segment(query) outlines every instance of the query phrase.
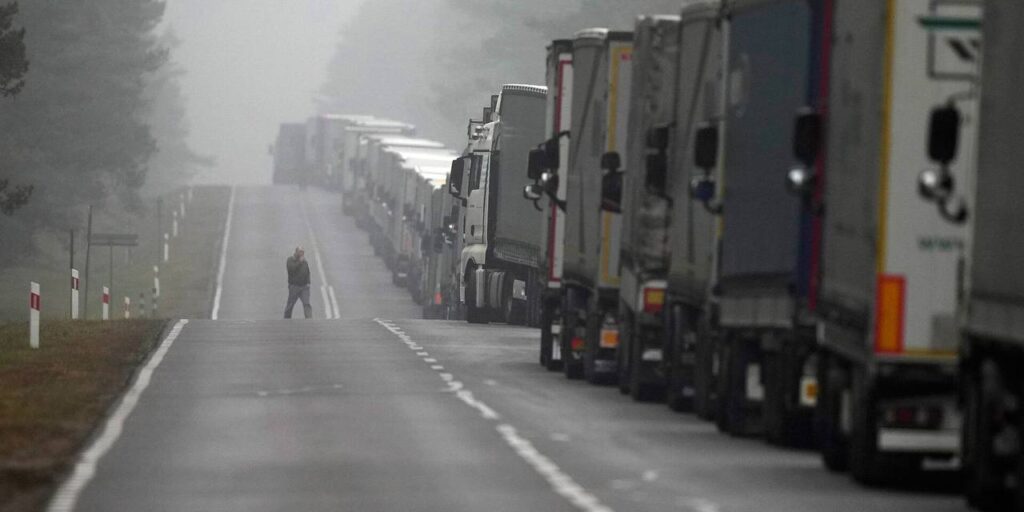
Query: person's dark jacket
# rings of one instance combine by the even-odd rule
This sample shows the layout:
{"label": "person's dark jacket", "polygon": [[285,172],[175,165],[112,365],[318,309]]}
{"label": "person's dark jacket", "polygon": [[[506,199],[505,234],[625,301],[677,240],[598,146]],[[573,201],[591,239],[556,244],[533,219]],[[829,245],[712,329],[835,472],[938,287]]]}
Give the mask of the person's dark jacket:
{"label": "person's dark jacket", "polygon": [[288,274],[288,284],[294,286],[305,286],[310,285],[310,271],[308,263],[305,259],[300,261],[294,255],[288,258],[286,263]]}

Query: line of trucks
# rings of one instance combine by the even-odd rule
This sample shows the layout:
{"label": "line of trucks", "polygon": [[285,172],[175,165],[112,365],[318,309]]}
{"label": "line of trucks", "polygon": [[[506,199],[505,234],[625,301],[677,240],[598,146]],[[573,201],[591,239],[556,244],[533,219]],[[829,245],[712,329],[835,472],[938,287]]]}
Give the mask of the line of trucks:
{"label": "line of trucks", "polygon": [[[1017,0],[710,0],[687,2],[679,14],[638,16],[633,31],[590,28],[547,46],[546,85],[503,85],[468,128],[461,152],[413,137],[412,126],[365,116],[320,116],[303,126],[282,125],[274,162],[293,154],[282,146],[302,139],[309,180],[342,191],[344,212],[356,218],[395,277],[423,305],[423,317],[539,326],[539,361],[545,368],[597,384],[608,383],[638,400],[664,400],[673,410],[694,412],[733,436],[761,436],[774,444],[818,449],[828,470],[847,470],[861,483],[891,485],[934,474],[961,475],[970,504],[985,510],[1024,510],[1024,227],[1024,143],[1024,97],[1016,90],[1024,76],[1024,2]],[[280,167],[283,183],[298,174]]]}

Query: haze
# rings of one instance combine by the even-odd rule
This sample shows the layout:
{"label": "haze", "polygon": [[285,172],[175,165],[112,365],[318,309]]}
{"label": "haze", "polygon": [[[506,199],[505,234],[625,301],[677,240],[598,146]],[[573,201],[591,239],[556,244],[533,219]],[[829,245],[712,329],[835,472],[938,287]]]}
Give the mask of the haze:
{"label": "haze", "polygon": [[340,29],[363,0],[176,0],[168,3],[165,22],[182,41],[172,58],[186,70],[182,85],[186,97],[190,127],[189,142],[197,152],[214,158],[217,165],[196,178],[199,182],[269,183],[270,165],[267,148],[273,140],[278,124],[285,120],[301,120],[311,114],[313,96],[324,80]]}

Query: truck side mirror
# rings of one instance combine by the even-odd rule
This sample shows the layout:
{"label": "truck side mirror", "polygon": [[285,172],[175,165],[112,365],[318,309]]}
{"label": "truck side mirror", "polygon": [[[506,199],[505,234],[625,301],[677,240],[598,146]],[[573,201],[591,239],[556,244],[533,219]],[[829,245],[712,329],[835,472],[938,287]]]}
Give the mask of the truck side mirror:
{"label": "truck side mirror", "polygon": [[535,148],[530,151],[529,154],[527,174],[528,179],[536,181],[539,180],[544,171],[548,168],[547,163],[547,154],[545,148]]}
{"label": "truck side mirror", "polygon": [[449,194],[457,198],[461,198],[463,175],[463,170],[464,158],[460,158],[453,161],[448,179],[448,186]]}
{"label": "truck side mirror", "polygon": [[540,183],[543,188],[544,192],[553,198],[557,197],[557,192],[559,184],[559,178],[558,174],[550,172],[546,172],[541,175]]}
{"label": "truck side mirror", "polygon": [[822,131],[822,123],[821,116],[809,108],[805,107],[798,112],[794,125],[793,140],[793,152],[796,159],[808,168],[813,167],[820,150]]}
{"label": "truck side mirror", "polygon": [[524,187],[523,194],[524,198],[531,201],[536,202],[542,198],[543,194],[543,190],[540,185],[536,184],[529,184]]}
{"label": "truck side mirror", "polygon": [[657,151],[664,151],[667,149],[669,141],[669,126],[659,126],[648,129],[646,136],[646,148]]}
{"label": "truck side mirror", "polygon": [[614,173],[618,171],[621,167],[621,157],[617,152],[611,151],[613,152],[607,152],[602,155],[600,165],[602,169]]}
{"label": "truck side mirror", "polygon": [[718,138],[718,130],[716,126],[711,125],[707,125],[699,128],[695,136],[695,143],[694,160],[695,166],[706,171],[713,169],[717,164]]}
{"label": "truck side mirror", "polygon": [[703,203],[707,204],[714,199],[716,192],[716,184],[710,177],[702,176],[693,179],[690,183],[690,194],[693,199]]}
{"label": "truck side mirror", "polygon": [[658,153],[647,155],[646,160],[646,178],[645,182],[646,186],[649,190],[661,192],[665,190],[667,170],[667,156],[663,151],[659,151]]}
{"label": "truck side mirror", "polygon": [[930,159],[945,166],[954,160],[957,154],[961,119],[960,113],[954,105],[950,104],[942,107],[938,107],[932,110],[929,127],[928,152]]}
{"label": "truck side mirror", "polygon": [[622,183],[623,173],[619,172],[609,172],[602,176],[601,184],[602,188],[601,199],[601,209],[605,211],[613,212],[617,213],[621,212]]}

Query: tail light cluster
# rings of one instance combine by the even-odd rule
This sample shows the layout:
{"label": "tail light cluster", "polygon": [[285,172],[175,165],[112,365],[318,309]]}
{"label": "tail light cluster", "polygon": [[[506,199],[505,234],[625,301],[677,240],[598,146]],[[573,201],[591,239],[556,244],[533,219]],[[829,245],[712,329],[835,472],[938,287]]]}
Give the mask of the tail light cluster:
{"label": "tail light cluster", "polygon": [[942,427],[944,414],[941,406],[902,405],[898,405],[883,409],[882,414],[882,428],[911,429],[921,429],[936,430]]}
{"label": "tail light cluster", "polygon": [[650,314],[657,314],[662,312],[664,308],[666,292],[663,287],[644,287],[642,295],[643,312]]}

